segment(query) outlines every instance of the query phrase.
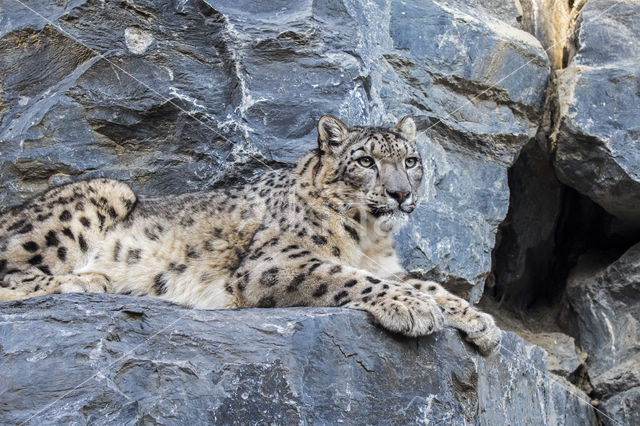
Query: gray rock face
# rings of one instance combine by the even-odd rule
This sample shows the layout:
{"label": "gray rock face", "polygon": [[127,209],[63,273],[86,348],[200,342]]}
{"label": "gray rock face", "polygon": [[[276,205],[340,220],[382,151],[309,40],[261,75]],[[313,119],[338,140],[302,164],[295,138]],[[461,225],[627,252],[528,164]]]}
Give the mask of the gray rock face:
{"label": "gray rock face", "polygon": [[18,4],[4,10],[0,26],[0,152],[0,182],[6,190],[0,193],[0,206],[14,205],[49,186],[98,176],[125,179],[138,193],[153,194],[186,192],[243,179],[269,168],[292,162],[315,146],[315,125],[321,114],[333,113],[351,124],[392,124],[405,115],[414,115],[422,132],[419,141],[428,173],[422,191],[426,194],[411,226],[399,237],[407,268],[420,268],[443,277],[457,277],[476,286],[472,297],[477,300],[490,269],[496,230],[508,207],[507,169],[519,150],[535,132],[543,106],[548,69],[545,53],[534,37],[513,27],[515,12],[509,7],[498,8],[490,1],[461,2],[339,1],[262,2],[251,0],[164,3],[141,1],[126,5],[79,0],[59,5],[37,4],[32,6],[45,20]]}
{"label": "gray rock face", "polygon": [[[397,237],[405,266],[442,281],[472,284],[469,299],[478,300],[491,273],[498,226],[503,222],[510,202],[508,171],[526,144],[521,160],[543,170],[533,185],[510,182],[514,191],[522,190],[529,203],[517,204],[507,226],[514,233],[513,258],[499,269],[515,300],[527,304],[538,295],[534,271],[548,268],[563,194],[531,142],[541,120],[549,72],[547,56],[536,38],[516,28],[522,19],[518,3],[493,0],[414,1],[380,0],[226,1],[157,2],[146,0],[122,3],[75,0],[67,2],[29,2],[29,9],[16,2],[0,6],[0,207],[12,206],[53,185],[97,177],[122,178],[141,194],[180,193],[243,181],[270,168],[292,162],[315,146],[315,125],[320,116],[331,112],[351,124],[393,124],[404,115],[414,116],[421,134],[418,141],[425,165],[424,197],[409,226]],[[51,297],[0,307],[0,351],[2,355],[0,422],[64,423],[205,422],[238,424],[257,419],[278,423],[403,423],[550,424],[596,424],[584,394],[547,372],[544,352],[507,333],[500,354],[482,359],[451,330],[420,340],[398,339],[368,324],[366,315],[357,311],[296,309],[213,312],[187,310],[146,299],[92,295]],[[562,111],[553,166],[562,180],[626,221],[635,222],[638,210],[637,123],[637,91],[638,60],[632,39],[638,30],[634,3],[590,0],[585,9],[578,54],[561,78]],[[591,359],[597,394],[610,416],[637,424],[629,407],[638,397],[635,369],[622,361],[637,359],[626,350]],[[555,371],[569,377],[578,365],[569,340],[562,345]],[[524,181],[532,178],[526,168],[511,171]],[[597,350],[598,337],[583,337]],[[617,23],[600,22],[599,13]]]}
{"label": "gray rock face", "polygon": [[601,254],[585,256],[569,278],[566,294],[566,308],[564,315],[567,324],[572,327],[580,345],[589,355],[587,361],[588,369],[595,396],[601,400],[600,408],[613,418],[626,424],[638,424],[640,420],[640,413],[637,408],[640,403],[640,329],[640,244],[633,247],[611,265],[606,266],[606,257]]}
{"label": "gray rock face", "polygon": [[560,112],[555,159],[555,165],[558,176],[562,181],[586,195],[613,215],[636,225],[640,224],[640,152],[637,148],[640,132],[640,57],[636,47],[640,26],[640,22],[637,18],[640,8],[638,2],[622,1],[589,0],[583,10],[577,53],[569,67],[559,72],[558,85]]}
{"label": "gray rock face", "polygon": [[[575,342],[573,338],[562,333],[546,333],[535,336],[539,342],[535,342],[542,347],[549,348],[548,353],[548,367],[549,371],[557,375],[567,378],[574,374],[579,367],[583,364],[584,360],[580,353],[576,351]],[[543,339],[547,342],[542,342]]]}
{"label": "gray rock face", "polygon": [[155,423],[276,424],[427,424],[597,424],[592,407],[571,395],[572,390],[547,373],[544,351],[523,341],[513,333],[506,333],[500,352],[483,359],[450,328],[419,340],[396,337],[369,323],[365,312],[343,309],[264,309],[209,311],[186,309],[157,300],[113,295],[52,295],[16,303],[3,303],[0,324],[2,368],[0,372],[0,423],[57,424],[63,423],[120,424]]}

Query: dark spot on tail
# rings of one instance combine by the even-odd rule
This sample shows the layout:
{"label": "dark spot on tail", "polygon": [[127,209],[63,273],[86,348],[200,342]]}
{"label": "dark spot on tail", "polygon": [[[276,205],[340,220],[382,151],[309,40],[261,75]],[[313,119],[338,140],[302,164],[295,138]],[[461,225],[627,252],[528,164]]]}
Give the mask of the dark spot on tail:
{"label": "dark spot on tail", "polygon": [[280,271],[279,268],[275,267],[268,270],[264,271],[260,279],[260,283],[265,286],[270,287],[272,287],[277,284],[278,279],[278,275]]}
{"label": "dark spot on tail", "polygon": [[316,289],[312,295],[314,298],[318,298],[326,294],[327,292],[328,287],[326,283],[321,283]]}
{"label": "dark spot on tail", "polygon": [[292,259],[299,258],[310,254],[310,251],[306,250],[303,250],[297,253],[290,254],[288,257]]}
{"label": "dark spot on tail", "polygon": [[313,263],[309,268],[307,273],[310,274],[312,274],[319,266],[320,268],[321,263],[319,262],[315,263]]}
{"label": "dark spot on tail", "polygon": [[141,249],[129,249],[127,253],[126,264],[131,265],[136,263],[140,260],[141,254]]}
{"label": "dark spot on tail", "polygon": [[237,285],[238,290],[242,293],[246,288],[247,284],[248,286],[249,278],[249,274],[250,273],[246,272],[239,281]]}
{"label": "dark spot on tail", "polygon": [[46,274],[48,275],[52,275],[52,273],[50,269],[47,265],[37,265],[36,267],[41,271]]}
{"label": "dark spot on tail", "polygon": [[200,257],[200,254],[192,247],[188,245],[186,247],[186,257],[194,259],[196,259]]}
{"label": "dark spot on tail", "polygon": [[304,282],[306,275],[304,274],[299,274],[295,276],[287,287],[287,292],[294,292],[298,291],[300,284]]}
{"label": "dark spot on tail", "polygon": [[344,291],[342,291],[338,293],[334,296],[334,300],[337,304],[340,300],[340,299],[344,298],[348,296],[348,292]]}
{"label": "dark spot on tail", "polygon": [[42,222],[49,218],[53,216],[53,214],[52,213],[42,214],[43,213],[36,215],[36,220]]}
{"label": "dark spot on tail", "polygon": [[61,261],[65,261],[66,259],[67,249],[64,247],[59,247],[57,251],[57,255],[58,257]]}
{"label": "dark spot on tail", "polygon": [[106,217],[100,213],[97,213],[97,217],[99,222],[99,230],[102,231],[104,227]]}
{"label": "dark spot on tail", "polygon": [[19,230],[18,231],[19,234],[25,234],[33,230],[33,225],[29,223],[25,225]]}
{"label": "dark spot on tail", "polygon": [[316,234],[311,237],[313,241],[316,245],[323,245],[327,244],[327,238],[323,236],[319,235]]}
{"label": "dark spot on tail", "polygon": [[126,210],[130,210],[134,203],[134,200],[128,199],[123,198],[122,200],[123,204],[126,209]]}
{"label": "dark spot on tail", "polygon": [[157,274],[154,278],[154,280],[153,287],[157,295],[164,295],[167,291],[167,283],[166,279],[163,274]]}
{"label": "dark spot on tail", "polygon": [[117,240],[114,247],[113,254],[113,260],[115,261],[119,261],[119,257],[121,249],[121,244],[119,240]]}
{"label": "dark spot on tail", "polygon": [[36,242],[32,241],[29,241],[25,243],[24,242],[23,247],[24,249],[29,252],[34,253],[39,250],[40,247],[39,246]]}
{"label": "dark spot on tail", "polygon": [[159,239],[159,237],[157,233],[152,229],[150,227],[146,227],[144,230],[144,233],[146,237],[153,241],[155,241]]}
{"label": "dark spot on tail", "polygon": [[261,298],[258,302],[258,307],[263,308],[272,308],[276,306],[275,299],[271,296]]}
{"label": "dark spot on tail", "polygon": [[23,219],[13,224],[7,228],[7,231],[12,231],[16,230],[21,227],[25,224],[25,220]]}
{"label": "dark spot on tail", "polygon": [[381,282],[381,280],[370,276],[367,276],[366,279],[373,284],[377,284]]}
{"label": "dark spot on tail", "polygon": [[64,229],[63,227],[62,233],[69,238],[75,241],[75,238],[73,233],[70,228],[65,227]]}
{"label": "dark spot on tail", "polygon": [[187,267],[185,264],[177,264],[172,262],[172,263],[169,264],[169,270],[179,273],[183,273],[186,271]]}
{"label": "dark spot on tail", "polygon": [[86,241],[82,234],[81,233],[78,237],[78,243],[82,252],[86,252],[88,250],[88,246]]}
{"label": "dark spot on tail", "polygon": [[346,282],[345,281],[344,287],[348,287],[347,288],[355,286],[357,284],[357,280],[353,279]]}
{"label": "dark spot on tail", "polygon": [[47,247],[59,246],[59,241],[56,232],[52,230],[51,230],[46,234],[45,239]]}

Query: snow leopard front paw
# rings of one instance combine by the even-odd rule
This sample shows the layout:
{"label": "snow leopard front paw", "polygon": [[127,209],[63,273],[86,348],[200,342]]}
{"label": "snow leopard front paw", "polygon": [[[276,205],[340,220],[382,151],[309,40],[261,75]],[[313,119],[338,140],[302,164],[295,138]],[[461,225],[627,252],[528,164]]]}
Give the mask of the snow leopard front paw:
{"label": "snow leopard front paw", "polygon": [[357,304],[359,308],[370,312],[381,326],[391,331],[412,337],[427,335],[441,329],[444,323],[444,317],[441,310],[435,300],[428,295],[399,288],[390,290],[385,294],[384,298],[380,298]]}
{"label": "snow leopard front paw", "polygon": [[485,356],[489,355],[495,351],[500,345],[502,334],[501,330],[495,324],[494,320],[491,315],[480,312],[475,312],[473,318],[469,321],[467,330],[465,330],[466,336],[466,340],[475,345],[481,354]]}

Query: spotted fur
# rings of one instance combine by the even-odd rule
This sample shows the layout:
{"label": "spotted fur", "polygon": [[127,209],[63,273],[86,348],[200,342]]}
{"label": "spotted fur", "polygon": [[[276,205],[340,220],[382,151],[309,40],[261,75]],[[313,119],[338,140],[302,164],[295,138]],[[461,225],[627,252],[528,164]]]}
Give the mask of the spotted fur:
{"label": "spotted fur", "polygon": [[416,206],[423,169],[415,141],[416,126],[411,118],[405,118],[392,128],[348,127],[335,117],[323,116],[318,124],[318,148],[301,159],[293,168],[270,171],[252,183],[233,188],[171,196],[137,198],[125,183],[104,179],[76,183],[56,188],[0,217],[0,300],[14,300],[51,293],[85,291],[154,296],[196,308],[280,307],[285,306],[345,306],[369,311],[384,328],[410,336],[426,335],[448,324],[460,329],[485,353],[500,343],[500,332],[489,315],[481,313],[434,282],[405,279],[394,248],[393,231],[403,224]]}

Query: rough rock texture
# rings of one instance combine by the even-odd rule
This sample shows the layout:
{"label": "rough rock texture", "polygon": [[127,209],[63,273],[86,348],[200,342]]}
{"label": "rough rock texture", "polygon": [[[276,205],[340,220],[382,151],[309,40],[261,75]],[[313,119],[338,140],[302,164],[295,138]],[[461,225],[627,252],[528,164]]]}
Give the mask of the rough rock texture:
{"label": "rough rock texture", "polygon": [[209,311],[186,309],[157,300],[111,295],[75,295],[46,296],[19,303],[3,303],[0,324],[2,368],[0,372],[0,423],[55,424],[69,423],[114,424],[160,423],[265,424],[483,424],[597,424],[591,405],[572,396],[568,388],[547,372],[544,351],[525,343],[513,333],[506,333],[500,352],[483,359],[450,328],[419,340],[396,337],[371,324],[365,312],[343,309],[264,309]]}
{"label": "rough rock texture", "polygon": [[[522,310],[563,296],[567,273],[581,254],[599,248],[608,251],[576,269],[568,285],[562,324],[588,354],[587,371],[569,336],[535,330],[535,339],[550,349],[551,370],[577,383],[576,376],[591,378],[594,398],[601,400],[603,422],[637,423],[638,377],[633,328],[639,303],[631,253],[609,267],[625,250],[640,240],[639,111],[638,3],[630,1],[496,0],[366,0],[107,2],[92,0],[3,2],[0,8],[0,211],[53,185],[100,176],[123,179],[144,195],[200,190],[243,179],[292,161],[315,146],[315,122],[329,112],[352,124],[391,124],[409,113],[417,120],[425,166],[424,199],[398,241],[405,265],[446,283],[460,283],[472,301],[480,298],[487,281],[504,304]],[[213,313],[183,310],[149,301],[88,296],[92,308],[82,309],[72,296],[27,302],[33,321],[14,317],[20,305],[4,305],[0,347],[3,354],[25,356],[15,364],[16,371],[32,371],[33,361],[65,358],[71,368],[33,370],[33,383],[51,385],[51,391],[31,400],[20,396],[2,402],[2,422],[19,422],[67,391],[76,403],[50,407],[60,421],[191,419],[185,404],[199,405],[203,418],[232,423],[236,412],[260,419],[268,406],[278,424],[306,417],[317,423],[358,422],[365,411],[376,418],[372,384],[398,397],[389,400],[396,423],[427,416],[436,422],[512,423],[583,424],[595,421],[591,409],[576,402],[586,395],[545,372],[542,352],[508,335],[499,358],[480,359],[450,330],[419,342],[399,340],[367,325],[364,314],[350,311],[299,310]],[[194,327],[162,332],[155,347],[140,346],[111,373],[89,380],[90,394],[70,389],[135,346],[183,313]],[[45,322],[80,345],[67,349],[59,340],[25,339],[10,329],[30,326],[28,335],[49,333]],[[348,380],[333,388],[326,381],[345,373],[362,386],[353,391]],[[10,348],[44,346],[36,355],[26,355]],[[549,64],[555,71],[544,111]],[[392,369],[402,360],[410,360],[407,372]],[[30,380],[30,375],[2,373],[14,380]],[[69,304],[66,311],[55,311],[52,301]],[[383,356],[369,345],[384,340]],[[133,399],[136,387],[147,390],[144,398]],[[237,357],[235,362],[220,360],[220,352]],[[398,389],[419,390],[410,399]],[[253,343],[237,346],[239,335]],[[225,337],[224,323],[236,333]],[[285,389],[263,396],[261,390]],[[139,306],[130,315],[124,305]],[[318,396],[304,390],[313,384]],[[309,342],[322,342],[316,352]]]}
{"label": "rough rock texture", "polygon": [[636,46],[640,29],[640,20],[636,19],[640,11],[640,3],[624,0],[589,0],[583,8],[576,55],[569,66],[558,73],[559,116],[557,122],[554,163],[559,179],[584,194],[615,216],[636,225],[640,225],[640,152],[638,145],[640,130],[640,55]]}
{"label": "rough rock texture", "polygon": [[640,423],[640,350],[640,244],[634,246],[614,262],[608,265],[608,255],[601,253],[593,253],[584,256],[569,278],[566,293],[566,306],[563,317],[569,327],[577,337],[579,344],[589,355],[587,365],[595,397],[601,400],[600,408],[615,419],[630,425]]}
{"label": "rough rock texture", "polygon": [[[518,333],[548,349],[551,355],[549,369],[578,385],[601,405],[600,420],[607,424],[638,424],[639,372],[637,327],[640,297],[636,267],[640,237],[640,144],[640,55],[636,47],[640,32],[640,3],[632,1],[577,0],[568,2],[559,0],[529,0],[522,2],[525,7],[523,25],[541,39],[553,68],[545,114],[535,141],[525,147],[509,173],[510,205],[506,220],[501,226],[494,255],[495,285],[491,292],[507,307],[528,320]],[[540,326],[529,327],[532,318],[552,325],[547,331],[566,333],[575,339],[576,348],[567,335],[556,342],[545,338]]]}
{"label": "rough rock texture", "polygon": [[544,50],[533,36],[516,28],[517,9],[492,1],[420,2],[340,0],[332,1],[223,1],[103,3],[89,0],[50,4],[46,2],[29,2],[30,9],[8,0],[0,12],[0,182],[7,190],[0,193],[0,206],[13,205],[51,185],[99,176],[124,179],[140,193],[155,194],[196,190],[239,179],[296,159],[315,146],[315,125],[321,114],[332,113],[352,124],[390,124],[411,113],[423,132],[419,140],[428,172],[424,185],[425,198],[411,226],[400,236],[407,267],[424,269],[439,277],[457,277],[476,286],[471,298],[478,299],[491,267],[491,254],[498,225],[504,218],[508,205],[507,169],[520,149],[535,133],[544,102],[548,66]]}
{"label": "rough rock texture", "polygon": [[[545,333],[536,335],[537,343],[540,347],[548,348],[548,367],[549,371],[557,375],[567,378],[576,373],[585,360],[583,354],[579,353],[576,349],[574,338],[562,333]],[[546,339],[546,343],[541,341]]]}

